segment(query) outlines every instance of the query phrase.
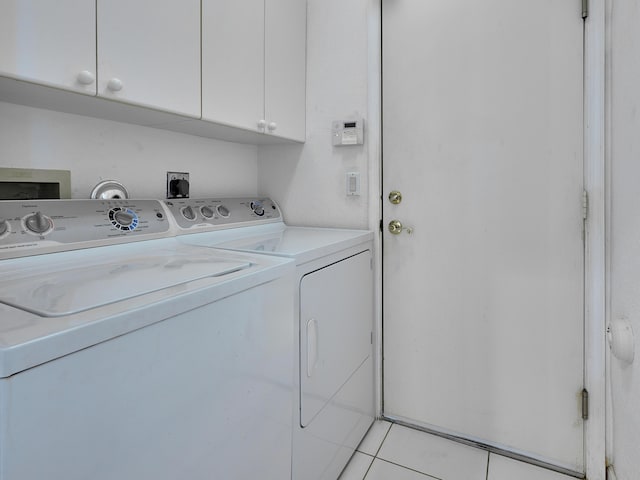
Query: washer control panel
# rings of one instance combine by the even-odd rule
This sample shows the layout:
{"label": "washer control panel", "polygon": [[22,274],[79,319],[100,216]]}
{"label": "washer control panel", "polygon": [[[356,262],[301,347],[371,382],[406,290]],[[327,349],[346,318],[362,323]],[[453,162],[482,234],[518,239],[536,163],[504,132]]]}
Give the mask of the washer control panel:
{"label": "washer control panel", "polygon": [[155,238],[171,237],[170,224],[162,204],[156,200],[118,200],[30,200],[0,201],[0,258],[9,258],[120,243]]}
{"label": "washer control panel", "polygon": [[245,226],[252,224],[269,223],[282,220],[281,213],[277,205],[270,198],[254,197],[243,197],[239,198],[211,198],[195,199],[191,198],[179,199],[169,199],[164,201],[167,208],[171,213],[182,233],[195,233],[195,231],[206,231],[218,227]]}

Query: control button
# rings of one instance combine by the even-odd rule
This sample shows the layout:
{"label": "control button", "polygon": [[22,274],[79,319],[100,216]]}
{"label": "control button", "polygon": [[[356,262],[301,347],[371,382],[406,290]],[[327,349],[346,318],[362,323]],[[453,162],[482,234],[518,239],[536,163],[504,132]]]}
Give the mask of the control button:
{"label": "control button", "polygon": [[121,210],[114,213],[114,218],[120,225],[129,227],[134,221],[136,217],[132,214],[127,211]]}
{"label": "control button", "polygon": [[25,220],[25,226],[27,230],[33,233],[38,234],[44,234],[52,228],[52,221],[47,217],[39,211],[29,216]]}
{"label": "control button", "polygon": [[207,206],[204,206],[200,208],[200,210],[204,218],[210,219],[213,218],[214,214],[214,213],[213,209]]}
{"label": "control button", "polygon": [[230,212],[228,208],[226,206],[222,205],[218,205],[216,209],[218,214],[222,217],[224,218],[228,218],[230,216]]}
{"label": "control button", "polygon": [[181,209],[181,212],[184,218],[188,220],[193,221],[196,219],[196,214],[192,207],[190,206],[186,206]]}
{"label": "control button", "polygon": [[3,219],[0,219],[0,237],[1,237],[7,233],[9,232],[9,225],[7,221]]}
{"label": "control button", "polygon": [[251,208],[254,213],[259,216],[263,216],[264,214],[265,213],[261,202],[257,201],[255,202],[251,202]]}

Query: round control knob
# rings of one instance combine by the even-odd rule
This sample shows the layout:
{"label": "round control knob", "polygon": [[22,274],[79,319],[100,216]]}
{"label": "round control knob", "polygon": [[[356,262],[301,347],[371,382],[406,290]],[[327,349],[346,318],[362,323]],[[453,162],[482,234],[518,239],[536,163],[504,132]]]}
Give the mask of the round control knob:
{"label": "round control knob", "polygon": [[252,202],[251,204],[251,208],[254,213],[259,216],[263,216],[264,214],[265,213],[261,202]]}
{"label": "round control knob", "polygon": [[184,218],[185,218],[192,221],[196,219],[196,214],[192,207],[191,206],[187,206],[183,208],[182,208],[181,212]]}
{"label": "round control knob", "polygon": [[209,219],[213,218],[214,214],[214,213],[213,209],[207,206],[204,206],[200,208],[201,213],[205,218]]}
{"label": "round control knob", "polygon": [[9,225],[7,221],[3,219],[0,219],[0,237],[9,231]]}
{"label": "round control knob", "polygon": [[43,234],[52,228],[52,223],[50,219],[38,211],[38,212],[29,216],[25,219],[25,225],[28,231],[37,234]]}
{"label": "round control knob", "polygon": [[125,226],[129,226],[133,223],[135,219],[135,215],[123,210],[121,210],[114,213],[114,218],[120,225]]}
{"label": "round control knob", "polygon": [[123,83],[120,79],[116,78],[111,78],[113,79],[110,79],[107,85],[108,90],[115,92],[121,91],[123,87]]}
{"label": "round control knob", "polygon": [[94,83],[95,79],[95,75],[91,72],[87,70],[84,70],[79,73],[77,77],[78,82],[83,85],[90,85]]}
{"label": "round control knob", "polygon": [[217,212],[220,216],[224,218],[228,218],[230,216],[230,212],[228,208],[226,206],[222,205],[218,205],[217,208]]}

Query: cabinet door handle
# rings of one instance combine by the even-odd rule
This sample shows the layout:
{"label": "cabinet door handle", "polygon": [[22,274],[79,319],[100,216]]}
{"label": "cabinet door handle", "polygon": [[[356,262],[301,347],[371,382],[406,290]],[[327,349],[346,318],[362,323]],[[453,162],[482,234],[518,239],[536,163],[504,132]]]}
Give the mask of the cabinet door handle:
{"label": "cabinet door handle", "polygon": [[258,128],[262,130],[266,127],[266,120],[262,119],[257,122],[257,124]]}
{"label": "cabinet door handle", "polygon": [[274,122],[270,122],[268,125],[269,132],[270,131],[275,131],[277,128],[277,124]]}
{"label": "cabinet door handle", "polygon": [[111,78],[113,79],[110,79],[107,85],[107,87],[110,91],[115,92],[116,92],[120,91],[123,87],[123,83],[120,79],[116,78]]}
{"label": "cabinet door handle", "polygon": [[79,73],[77,77],[78,82],[83,85],[90,85],[94,83],[95,79],[95,75],[91,72],[87,70],[84,70]]}

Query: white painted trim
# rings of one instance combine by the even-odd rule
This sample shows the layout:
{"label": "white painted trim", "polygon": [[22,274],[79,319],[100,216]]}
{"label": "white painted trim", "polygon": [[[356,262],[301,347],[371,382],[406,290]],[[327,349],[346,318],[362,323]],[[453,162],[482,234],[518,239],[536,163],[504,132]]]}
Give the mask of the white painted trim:
{"label": "white painted trim", "polygon": [[381,218],[381,191],[382,185],[381,168],[382,136],[381,127],[381,77],[381,55],[381,0],[368,0],[367,7],[367,27],[368,91],[367,106],[368,114],[367,141],[369,161],[369,228],[377,233],[374,240],[375,256],[375,299],[376,297],[374,346],[375,356],[375,405],[378,418],[382,413],[382,249],[379,223]]}
{"label": "white painted trim", "polygon": [[[611,249],[609,248],[612,229],[612,218],[611,214],[612,208],[612,154],[611,136],[612,126],[612,98],[611,94],[612,82],[612,63],[611,52],[613,47],[612,42],[613,0],[605,0],[605,129],[605,225],[606,271],[605,318],[607,326],[612,318],[611,309],[611,276],[612,262]],[[607,464],[607,480],[616,479],[612,464],[614,460],[613,419],[613,395],[611,377],[611,364],[612,356],[610,348],[606,347],[606,368],[605,379],[606,383],[605,412],[605,452]]]}
{"label": "white painted trim", "polygon": [[585,463],[586,475],[589,480],[606,480],[605,452],[606,436],[605,432],[606,390],[606,282],[606,198],[608,191],[606,187],[605,142],[605,25],[605,0],[590,0],[590,11],[585,23],[585,77],[584,90],[585,94],[584,117],[585,121],[584,142],[585,187],[589,193],[589,217],[586,224],[585,253],[585,385],[590,395],[590,407],[589,418],[585,423]]}

